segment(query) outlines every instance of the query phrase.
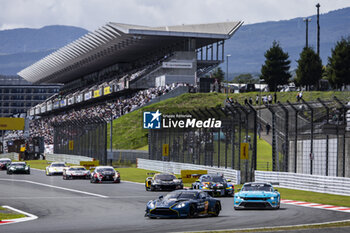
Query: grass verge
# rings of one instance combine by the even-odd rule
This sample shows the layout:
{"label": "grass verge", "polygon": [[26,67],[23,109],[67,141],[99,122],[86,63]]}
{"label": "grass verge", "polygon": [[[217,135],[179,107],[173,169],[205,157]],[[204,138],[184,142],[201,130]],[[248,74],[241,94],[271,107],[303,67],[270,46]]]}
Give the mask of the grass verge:
{"label": "grass verge", "polygon": [[0,221],[2,220],[13,219],[26,217],[26,215],[22,214],[20,214],[11,210],[6,208],[0,207]]}
{"label": "grass verge", "polygon": [[310,229],[329,228],[349,227],[350,225],[350,221],[338,221],[340,222],[324,223],[309,225],[304,225],[288,226],[282,227],[284,226],[278,227],[274,227],[268,228],[270,227],[262,228],[258,228],[231,230],[211,231],[206,231],[206,233],[231,233],[252,232],[282,232],[302,230]]}

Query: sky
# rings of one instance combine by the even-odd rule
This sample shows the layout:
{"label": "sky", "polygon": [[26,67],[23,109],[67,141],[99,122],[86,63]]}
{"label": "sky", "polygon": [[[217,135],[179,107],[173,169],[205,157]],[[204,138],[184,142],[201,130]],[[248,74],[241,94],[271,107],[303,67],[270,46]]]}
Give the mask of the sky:
{"label": "sky", "polygon": [[269,21],[285,20],[297,17],[304,17],[316,14],[316,4],[320,3],[320,13],[326,13],[332,10],[338,9],[346,7],[350,7],[350,0],[0,0],[0,30],[19,28],[38,28],[49,25],[68,25],[81,27],[91,31],[95,30],[109,22],[114,22],[150,26],[156,26],[221,22],[242,20],[246,24]]}

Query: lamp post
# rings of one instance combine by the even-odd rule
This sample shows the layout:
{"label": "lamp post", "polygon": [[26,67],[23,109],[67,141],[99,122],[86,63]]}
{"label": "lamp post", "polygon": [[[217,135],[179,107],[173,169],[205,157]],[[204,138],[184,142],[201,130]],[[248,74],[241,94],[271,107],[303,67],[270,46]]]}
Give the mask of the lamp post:
{"label": "lamp post", "polygon": [[317,53],[319,56],[320,52],[320,31],[319,16],[319,11],[320,5],[319,3],[316,5],[317,9]]}
{"label": "lamp post", "polygon": [[226,56],[227,65],[226,63],[226,80],[227,84],[225,85],[227,85],[226,96],[226,100],[228,100],[228,89],[229,91],[228,84],[228,58],[232,55],[228,54]]}
{"label": "lamp post", "polygon": [[303,20],[306,24],[306,46],[305,46],[307,49],[308,45],[308,23],[311,22],[311,18],[304,18]]}

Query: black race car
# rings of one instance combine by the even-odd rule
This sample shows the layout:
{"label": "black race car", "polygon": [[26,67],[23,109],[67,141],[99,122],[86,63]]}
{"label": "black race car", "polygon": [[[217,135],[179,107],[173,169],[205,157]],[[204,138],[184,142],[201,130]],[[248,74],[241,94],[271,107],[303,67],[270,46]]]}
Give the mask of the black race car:
{"label": "black race car", "polygon": [[94,183],[111,182],[116,183],[120,183],[120,173],[117,171],[111,166],[97,166],[91,175],[90,183]]}
{"label": "black race car", "polygon": [[0,170],[7,170],[7,168],[11,163],[11,159],[7,158],[0,158]]}
{"label": "black race car", "polygon": [[147,177],[145,183],[145,185],[146,191],[165,190],[170,190],[183,189],[183,184],[182,180],[177,178],[174,174],[168,173],[148,173],[148,175],[155,175],[152,177]]}
{"label": "black race car", "polygon": [[227,179],[224,178],[223,175],[215,174],[205,174],[200,176],[200,177],[196,182],[192,184],[192,188],[194,189],[198,189],[209,192],[215,196],[233,196],[234,194],[234,188],[233,184],[230,184],[231,180]]}
{"label": "black race car", "polygon": [[7,170],[7,174],[11,175],[12,174],[30,174],[30,166],[25,163],[27,162],[13,162],[8,166]]}
{"label": "black race car", "polygon": [[221,210],[221,201],[212,197],[207,193],[200,190],[177,190],[172,192],[171,192],[164,197],[160,195],[159,199],[149,201],[146,206],[146,212],[145,216],[152,218],[171,218],[186,217],[209,216],[218,216]]}

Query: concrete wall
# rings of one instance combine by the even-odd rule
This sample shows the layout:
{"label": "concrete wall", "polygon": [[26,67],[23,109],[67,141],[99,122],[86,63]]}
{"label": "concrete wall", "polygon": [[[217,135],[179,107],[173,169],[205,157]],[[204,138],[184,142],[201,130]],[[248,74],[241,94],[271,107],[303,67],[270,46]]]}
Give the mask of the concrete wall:
{"label": "concrete wall", "polygon": [[92,161],[93,159],[94,158],[84,156],[76,155],[58,154],[45,154],[46,160],[50,161],[59,162],[63,162],[75,164],[80,164],[80,161]]}
{"label": "concrete wall", "polygon": [[137,158],[141,158],[148,159],[149,157],[148,151],[132,150],[113,150],[112,152],[108,151],[107,152],[107,160],[111,160],[115,161],[126,162],[136,163],[137,159]]}
{"label": "concrete wall", "polygon": [[331,176],[322,176],[305,174],[282,172],[273,172],[259,171],[255,171],[255,182],[279,182],[279,187],[301,190],[332,194],[345,195],[350,195],[350,178],[339,177]]}
{"label": "concrete wall", "polygon": [[153,160],[144,159],[138,158],[137,161],[137,168],[162,172],[168,172],[177,174],[181,174],[181,170],[207,170],[209,174],[210,173],[216,173],[223,174],[225,178],[231,179],[233,184],[240,184],[240,171],[227,168],[228,169],[200,165],[184,163],[172,162]]}
{"label": "concrete wall", "polygon": [[12,160],[19,160],[19,154],[14,152],[10,153],[8,153],[0,154],[0,158],[8,158]]}

